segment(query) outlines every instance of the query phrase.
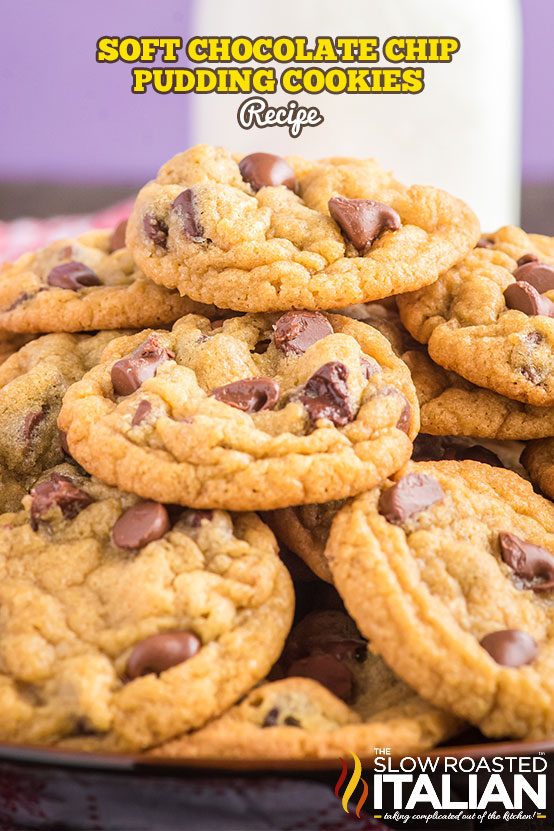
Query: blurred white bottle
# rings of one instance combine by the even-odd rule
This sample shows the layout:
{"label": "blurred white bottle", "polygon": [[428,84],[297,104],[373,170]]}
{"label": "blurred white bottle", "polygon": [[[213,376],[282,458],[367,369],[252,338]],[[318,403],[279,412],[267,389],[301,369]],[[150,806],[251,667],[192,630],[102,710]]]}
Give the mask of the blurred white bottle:
{"label": "blurred white bottle", "polygon": [[[193,95],[193,141],[224,144],[237,153],[261,150],[318,157],[329,155],[374,156],[407,183],[435,184],[465,199],[476,210],[484,229],[492,230],[501,225],[518,221],[520,193],[521,74],[521,24],[518,0],[311,0],[281,0],[277,3],[255,3],[251,0],[196,0],[191,32],[200,35],[305,35],[312,42],[316,35],[379,36],[382,44],[391,35],[453,35],[462,42],[451,63],[425,64],[425,90],[419,95],[376,94],[362,95],[303,94],[293,97],[303,106],[318,106],[326,121],[320,126],[306,129],[294,140],[283,127],[240,129],[236,119],[237,108],[248,95]],[[287,104],[291,97],[282,92],[267,97],[272,106]],[[383,58],[376,65],[387,66]]]}

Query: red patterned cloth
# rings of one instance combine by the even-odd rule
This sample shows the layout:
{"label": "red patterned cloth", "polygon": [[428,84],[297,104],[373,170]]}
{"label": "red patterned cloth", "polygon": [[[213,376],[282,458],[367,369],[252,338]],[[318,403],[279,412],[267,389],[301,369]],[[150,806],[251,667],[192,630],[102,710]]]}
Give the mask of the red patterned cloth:
{"label": "red patterned cloth", "polygon": [[46,219],[22,218],[9,222],[0,222],[0,262],[12,261],[24,253],[45,246],[55,240],[66,237],[73,237],[95,228],[107,228],[115,226],[121,220],[127,218],[131,210],[133,201],[125,201],[93,214],[63,216],[59,216]]}

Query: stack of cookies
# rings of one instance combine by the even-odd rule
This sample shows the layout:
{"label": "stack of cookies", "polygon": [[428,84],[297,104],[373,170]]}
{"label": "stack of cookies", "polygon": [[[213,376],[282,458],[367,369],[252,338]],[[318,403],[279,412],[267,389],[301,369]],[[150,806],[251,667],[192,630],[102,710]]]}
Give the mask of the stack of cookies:
{"label": "stack of cookies", "polygon": [[433,187],[406,187],[371,160],[333,158],[315,162],[257,152],[240,160],[219,147],[199,146],[172,158],[140,192],[126,227],[65,240],[4,266],[0,274],[2,362],[0,369],[0,741],[111,751],[143,751],[172,757],[262,759],[335,758],[348,749],[367,757],[379,746],[399,754],[420,752],[453,738],[469,721],[489,737],[543,738],[554,735],[554,509],[554,491],[554,242],[511,227],[482,238],[476,217],[464,203]]}

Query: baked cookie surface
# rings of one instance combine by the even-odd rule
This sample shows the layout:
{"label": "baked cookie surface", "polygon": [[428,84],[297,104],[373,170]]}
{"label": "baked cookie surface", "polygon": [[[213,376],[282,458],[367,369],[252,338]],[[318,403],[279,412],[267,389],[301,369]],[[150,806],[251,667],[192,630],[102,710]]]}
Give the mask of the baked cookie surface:
{"label": "baked cookie surface", "polygon": [[459,264],[444,274],[432,285],[398,298],[398,305],[402,322],[417,341],[428,344],[429,355],[437,364],[460,375],[467,380],[512,399],[536,406],[550,406],[554,401],[554,258],[550,253],[548,246],[517,228],[509,226],[490,236],[490,243],[485,247],[477,247]]}
{"label": "baked cookie surface", "polygon": [[124,244],[121,231],[114,232],[102,230],[91,231],[73,240],[60,240],[39,251],[25,254],[12,264],[7,264],[0,272],[0,328],[8,331],[33,333],[68,332],[123,328],[141,328],[172,323],[184,314],[193,313],[210,314],[212,310],[153,283],[140,272]]}
{"label": "baked cookie surface", "polygon": [[241,311],[260,312],[294,309],[329,309],[381,298],[429,284],[471,249],[479,235],[477,218],[466,205],[443,191],[428,187],[404,187],[374,161],[340,158],[309,162],[295,158],[285,159],[269,154],[253,154],[240,160],[221,148],[200,145],[174,157],[161,168],[156,179],[141,189],[129,222],[127,241],[139,266],[154,281],[200,301]]}
{"label": "baked cookie surface", "polygon": [[526,446],[521,456],[521,463],[527,471],[532,482],[550,499],[554,499],[554,438],[550,437],[529,442]]}
{"label": "baked cookie surface", "polygon": [[361,630],[392,669],[426,699],[477,725],[486,735],[543,738],[554,735],[554,505],[534,493],[530,484],[511,472],[472,462],[443,461],[412,464],[396,478],[350,502],[335,518],[326,551],[336,587]]}
{"label": "baked cookie surface", "polygon": [[0,516],[0,703],[1,707],[0,740],[13,742],[52,743],[67,740],[77,747],[89,744],[115,750],[142,749],[198,726],[227,708],[265,676],[279,654],[291,624],[294,602],[290,579],[278,556],[274,536],[256,515],[170,509],[115,490],[85,476],[73,465],[62,465],[46,473],[24,500],[25,510]]}
{"label": "baked cookie surface", "polygon": [[349,750],[363,757],[373,756],[374,747],[390,747],[396,756],[422,751],[445,740],[460,729],[459,721],[422,700],[390,671],[381,659],[373,655],[348,616],[340,612],[323,611],[310,614],[293,629],[280,662],[286,677],[257,687],[238,705],[200,730],[168,743],[153,751],[153,755],[174,757],[240,759],[283,759],[336,758]]}
{"label": "baked cookie surface", "polygon": [[371,327],[345,317],[314,312],[290,312],[282,316],[250,315],[213,322],[193,314],[180,320],[171,331],[144,332],[119,341],[103,354],[107,359],[67,392],[58,424],[66,432],[70,452],[85,469],[113,485],[149,498],[201,508],[221,507],[234,510],[274,508],[344,498],[380,481],[408,460],[419,422],[417,401],[408,370],[381,335]]}

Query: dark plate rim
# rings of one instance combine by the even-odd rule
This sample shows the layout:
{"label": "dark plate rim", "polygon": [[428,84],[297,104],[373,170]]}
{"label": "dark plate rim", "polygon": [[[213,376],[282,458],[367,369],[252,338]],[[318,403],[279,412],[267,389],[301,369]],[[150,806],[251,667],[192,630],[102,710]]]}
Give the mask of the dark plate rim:
{"label": "dark plate rim", "polygon": [[[208,759],[199,759],[183,757],[157,757],[144,754],[95,753],[29,745],[0,744],[0,763],[7,763],[77,769],[93,769],[107,772],[160,773],[206,774],[219,775],[276,772],[291,773],[337,771],[339,759],[246,759],[236,760],[212,758]],[[456,745],[437,748],[414,755],[436,757],[453,756],[457,757],[530,756],[554,753],[554,739],[539,741],[506,741]],[[372,764],[373,756],[362,757],[362,763],[369,768]]]}

